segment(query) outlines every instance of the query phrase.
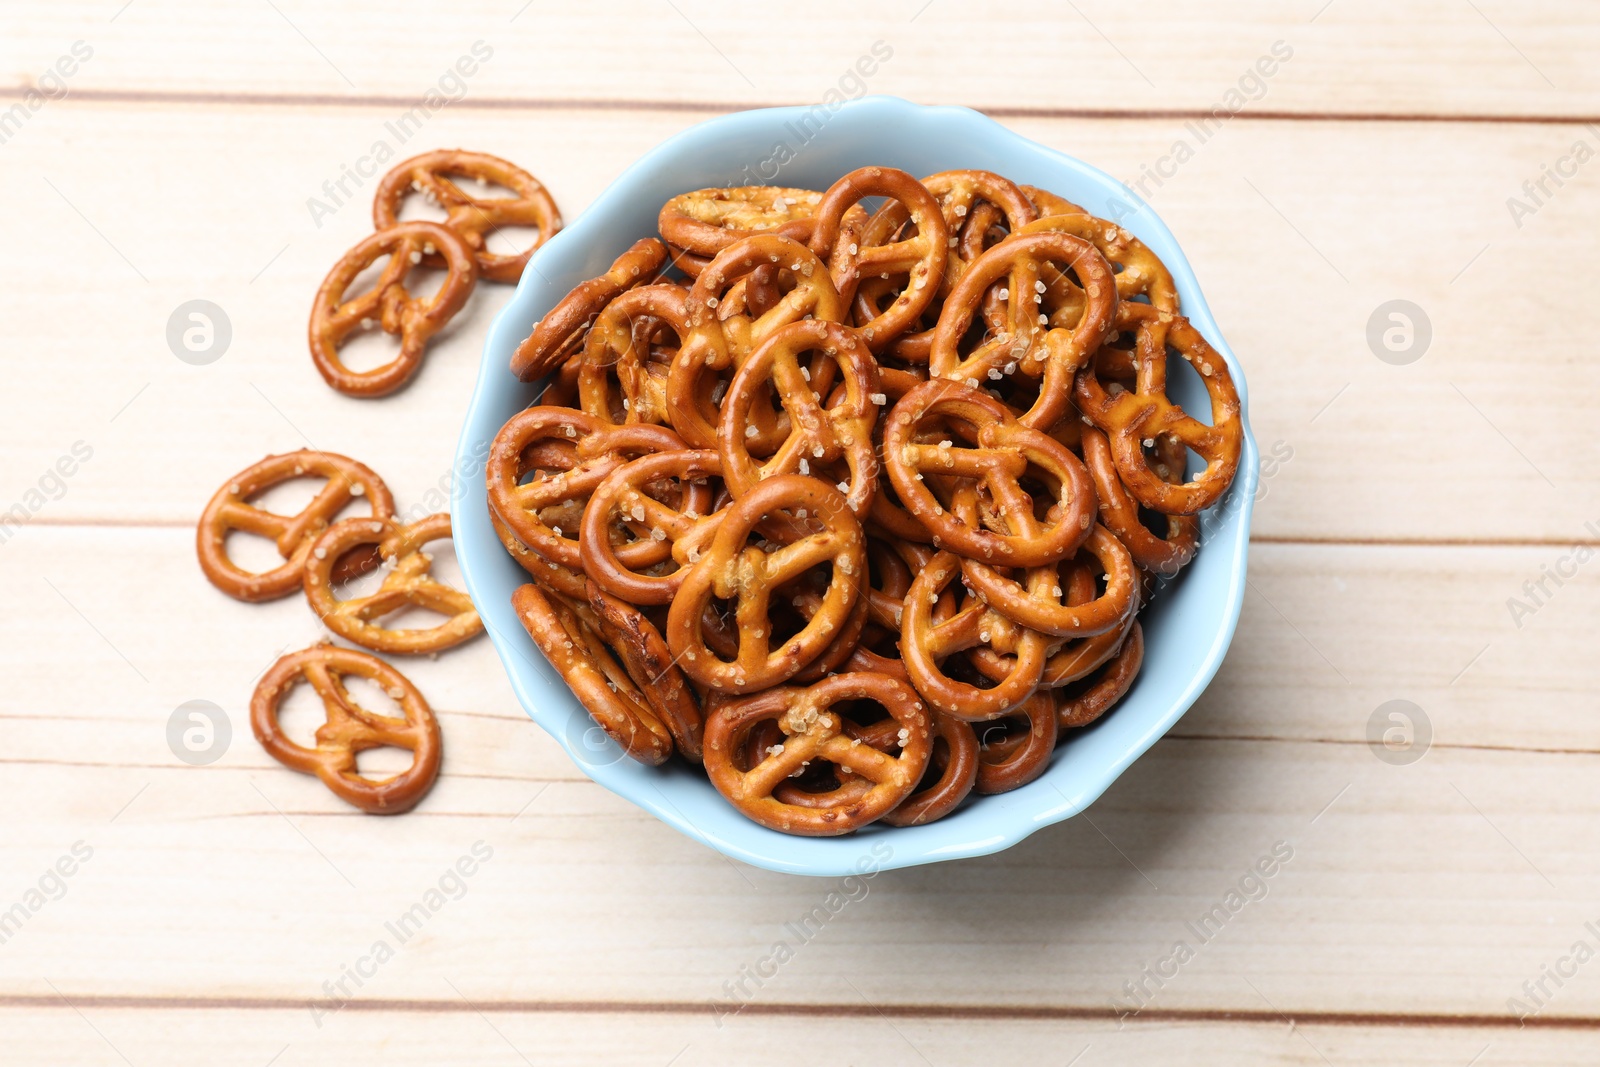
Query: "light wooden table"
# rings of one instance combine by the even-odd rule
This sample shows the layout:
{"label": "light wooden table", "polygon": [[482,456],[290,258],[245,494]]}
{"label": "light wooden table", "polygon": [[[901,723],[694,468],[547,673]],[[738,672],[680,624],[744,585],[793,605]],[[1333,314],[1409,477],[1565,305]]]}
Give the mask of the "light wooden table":
{"label": "light wooden table", "polygon": [[[1596,742],[1600,545],[1600,366],[1590,314],[1597,271],[1600,16],[1590,4],[1489,0],[1260,0],[1205,12],[1174,3],[740,5],[732,17],[690,0],[585,5],[493,0],[450,4],[12,0],[0,36],[0,203],[5,204],[0,509],[21,505],[29,521],[1,542],[0,910],[24,907],[0,946],[0,1059],[37,1064],[1079,1064],[1591,1064],[1600,1059],[1600,963],[1570,957],[1600,949],[1600,745]],[[483,290],[407,392],[376,404],[334,395],[311,370],[302,334],[311,292],[335,256],[366,232],[370,179],[325,218],[307,208],[479,40],[493,53],[404,148],[462,145],[508,155],[541,176],[570,218],[641,151],[709,114],[862,89],[846,72],[878,42],[891,51],[865,89],[984,108],[1018,131],[1138,182],[1182,241],[1249,376],[1256,436],[1284,458],[1264,482],[1243,619],[1223,670],[1194,710],[1089,811],[996,857],[880,875],[759,987],[742,976],[837,886],[734,865],[589,783],[517,707],[487,641],[405,667],[442,713],[448,769],[420,811],[392,821],[365,817],[263,756],[244,716],[253,680],[275,654],[317,635],[299,599],[251,607],[222,598],[197,574],[191,523],[222,477],[267,453],[311,444],[369,459],[409,508],[442,489],[485,329],[507,292]],[[478,841],[493,857],[330,1014],[307,1009]],[[216,764],[191,768],[168,750],[168,717],[190,699],[225,708],[234,737]],[[194,367],[168,350],[168,316],[193,298],[224,308],[233,336],[223,359]],[[1432,736],[1420,762],[1385,763],[1368,744],[1369,719],[1391,699],[1415,703]],[[1413,301],[1432,325],[1421,359],[1385,363],[1368,343],[1369,319],[1388,300]],[[1276,846],[1293,854],[1218,933],[1203,942],[1190,928]],[[1242,82],[1251,100],[1200,143],[1195,127]],[[31,109],[26,89],[74,45],[56,96]],[[1257,81],[1245,76],[1276,44],[1293,54]],[[720,1017],[715,1005],[744,979],[748,1006]],[[1125,984],[1143,983],[1148,1003],[1133,1014]]]}

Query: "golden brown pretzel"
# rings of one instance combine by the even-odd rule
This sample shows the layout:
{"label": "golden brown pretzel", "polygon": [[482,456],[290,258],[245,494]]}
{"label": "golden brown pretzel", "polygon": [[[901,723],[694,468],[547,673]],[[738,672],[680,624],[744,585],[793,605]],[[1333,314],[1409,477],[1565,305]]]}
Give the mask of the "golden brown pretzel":
{"label": "golden brown pretzel", "polygon": [[[886,824],[900,827],[922,825],[941,818],[955,809],[973,790],[979,770],[979,742],[973,726],[963,721],[930,709],[934,733],[930,767],[938,772],[932,783],[914,791],[899,805],[882,818]],[[853,731],[863,742],[885,751],[897,739],[893,731],[899,724],[892,718]]]}
{"label": "golden brown pretzel", "polygon": [[[1137,611],[1128,615],[1120,627],[1088,638],[1068,639],[1049,656],[1040,680],[1041,688],[1062,688],[1081,680],[1105,664],[1121,649],[1137,619]],[[1087,603],[1095,597],[1095,584],[1087,566],[1075,565],[1070,580],[1069,603]],[[996,679],[1004,677],[1009,666],[1002,661],[991,662],[980,655],[974,655],[973,663],[979,672]],[[1142,592],[1138,601],[1142,604],[1145,598]]]}
{"label": "golden brown pretzel", "polygon": [[1014,790],[1036,779],[1047,770],[1057,741],[1058,727],[1055,695],[1050,691],[1042,690],[1036,693],[1011,716],[975,727],[981,747],[974,791],[981,795],[997,794]]}
{"label": "golden brown pretzel", "polygon": [[[413,654],[441,651],[461,643],[483,631],[483,624],[468,595],[430,577],[431,555],[421,550],[426,543],[451,537],[450,516],[438,513],[403,526],[390,519],[347,519],[327,529],[313,544],[305,566],[304,586],[311,608],[332,632],[364,647],[388,653]],[[333,593],[332,567],[349,550],[375,544],[383,557],[386,570],[381,587],[374,593],[341,601]],[[387,615],[410,608],[421,608],[446,616],[446,621],[427,629],[391,629],[378,622]]]}
{"label": "golden brown pretzel", "polygon": [[658,227],[664,240],[677,247],[704,257],[712,257],[737,240],[760,233],[777,231],[802,240],[809,235],[811,217],[822,195],[814,190],[765,186],[746,186],[727,188],[707,188],[684,193],[667,201],[658,217]]}
{"label": "golden brown pretzel", "polygon": [[[378,186],[373,207],[374,225],[379,231],[397,224],[402,200],[414,190],[447,212],[444,225],[457,233],[473,249],[481,277],[487,281],[516,284],[531,255],[562,227],[561,215],[546,188],[528,172],[497,156],[458,149],[443,149],[422,154],[398,164],[386,174]],[[508,255],[488,251],[487,238],[502,226],[535,227],[538,232],[533,245],[522,252]],[[517,194],[511,197],[474,197],[464,191],[451,175],[473,178],[486,185],[489,181]],[[424,259],[428,266],[439,267],[443,263],[435,257]]]}
{"label": "golden brown pretzel", "polygon": [[[1091,364],[1078,375],[1074,395],[1083,414],[1108,437],[1117,470],[1129,493],[1142,504],[1165,514],[1194,514],[1216,503],[1231,484],[1238,466],[1243,438],[1241,404],[1225,360],[1186,318],[1161,311],[1151,305],[1131,302],[1119,307],[1118,323],[1133,326],[1161,317],[1171,321],[1164,341],[1199,373],[1210,400],[1212,425],[1203,424],[1167,397],[1167,357],[1165,351],[1149,351],[1141,334],[1135,391],[1112,393],[1101,385]],[[1199,455],[1207,464],[1193,479],[1174,486],[1153,472],[1143,449],[1168,434]]]}
{"label": "golden brown pretzel", "polygon": [[[705,765],[712,784],[742,812],[765,827],[806,836],[831,836],[851,832],[884,816],[906,798],[921,780],[931,752],[931,732],[924,704],[905,682],[880,673],[837,674],[806,688],[779,687],[721,705],[708,716],[705,733]],[[814,797],[805,805],[783,803],[773,795],[775,789],[812,759],[832,762],[843,775],[870,780],[872,786],[864,791],[845,784],[836,803]],[[883,706],[899,725],[900,754],[893,757],[847,734],[837,705],[852,700],[872,700]],[[736,766],[735,755],[754,726],[776,720],[784,740],[751,767]]]}
{"label": "golden brown pretzel", "polygon": [[532,381],[556,369],[581,347],[588,327],[611,301],[628,289],[654,281],[666,259],[666,249],[658,239],[645,238],[638,241],[615,260],[605,274],[581,283],[573,289],[534,325],[528,337],[522,341],[510,360],[510,369],[522,382]]}
{"label": "golden brown pretzel", "polygon": [[653,623],[635,607],[590,583],[588,602],[596,627],[659,719],[669,730],[680,753],[697,764],[702,760],[702,717],[700,704],[683,674],[674,662],[665,641]]}
{"label": "golden brown pretzel", "polygon": [[687,331],[687,289],[665,282],[636,288],[620,294],[599,314],[588,333],[578,370],[579,407],[607,423],[650,423],[670,425],[671,419],[666,393],[669,364],[652,360],[651,343],[654,334],[663,326],[681,338]]}
{"label": "golden brown pretzel", "polygon": [[[936,544],[997,566],[1042,566],[1070,556],[1088,535],[1096,505],[1091,481],[1082,463],[1061,443],[1016,421],[998,400],[971,385],[933,378],[906,393],[890,413],[884,436],[884,461],[896,491],[907,510],[933,532]],[[946,508],[928,485],[930,476],[952,476],[982,484],[990,498],[981,525],[974,525]],[[944,438],[936,445],[916,441],[918,425],[931,416],[962,425],[973,441]],[[1036,517],[1034,500],[1021,485],[1031,468],[1053,484],[1054,499],[1044,519]]]}
{"label": "golden brown pretzel", "polygon": [[[1019,187],[999,175],[979,170],[947,171],[921,179],[923,184],[939,201],[948,234],[949,253],[936,300],[924,311],[924,322],[938,310],[968,266],[992,244],[1037,218],[1036,209]],[[887,280],[880,275],[863,279],[854,295],[855,321],[864,325],[881,312],[883,301],[899,293],[906,279]],[[880,245],[904,226],[910,215],[902,204],[890,200],[874,214],[861,239],[862,246]],[[895,356],[918,363],[927,363],[935,327],[928,325],[925,329],[900,334],[889,349]],[[1006,302],[994,300],[993,289],[986,299],[985,316],[998,324]]]}
{"label": "golden brown pretzel", "polygon": [[[693,448],[717,448],[716,427],[719,416],[714,395],[717,385],[711,372],[732,372],[754,348],[781,327],[805,318],[841,322],[847,310],[820,260],[803,245],[774,233],[739,239],[719,253],[695,280],[688,297],[688,330],[668,372],[667,397],[675,428]],[[723,303],[748,274],[767,265],[779,265],[794,285],[774,304],[758,315],[745,306],[730,311]]]}
{"label": "golden brown pretzel", "polygon": [[[1192,515],[1166,515],[1167,535],[1162,537],[1148,529],[1140,519],[1137,503],[1129,497],[1118,473],[1105,434],[1086,426],[1082,435],[1084,460],[1096,485],[1101,520],[1127,548],[1139,567],[1163,576],[1174,575],[1193,558],[1198,546],[1199,519]],[[1182,483],[1184,476],[1182,465],[1186,455],[1182,447],[1172,448],[1173,439],[1164,437],[1156,440],[1156,446],[1169,453],[1158,462],[1157,476],[1170,483]]]}
{"label": "golden brown pretzel", "polygon": [[[1068,233],[1048,231],[1018,233],[1000,242],[972,263],[946,300],[933,338],[929,362],[930,375],[987,385],[1017,371],[1041,380],[1037,400],[1020,421],[1035,428],[1048,429],[1068,411],[1072,376],[1102,344],[1114,324],[1118,297],[1112,269],[1092,243]],[[1039,307],[1046,285],[1039,277],[1058,263],[1067,264],[1082,280],[1088,304],[1076,324],[1069,329],[1048,326]],[[984,340],[966,355],[959,348],[990,287],[1006,279],[1008,310],[1004,330]]]}
{"label": "golden brown pretzel", "polygon": [[[331,387],[350,396],[383,397],[403,386],[420,367],[427,344],[464,305],[475,287],[479,272],[471,248],[452,230],[432,222],[403,222],[369,236],[345,253],[320,285],[313,304],[308,329],[310,351],[316,367]],[[376,325],[402,341],[395,360],[368,371],[352,371],[341,360],[338,349],[353,332]],[[437,292],[426,298],[412,297],[405,285],[406,276],[427,255],[441,253],[448,273]],[[389,259],[372,289],[348,299],[345,292],[357,276],[386,254]]]}
{"label": "golden brown pretzel", "polygon": [[[789,680],[794,684],[810,684],[834,672],[850,660],[858,647],[868,619],[869,605],[863,580],[863,591],[857,598],[844,623],[834,631],[834,638],[820,653]],[[823,603],[823,596],[815,590],[808,589],[790,597],[790,605],[807,624],[816,616]],[[778,596],[783,596],[786,591],[780,589]]]}
{"label": "golden brown pretzel", "polygon": [[[498,431],[486,463],[485,476],[490,506],[525,546],[547,559],[573,570],[584,567],[579,542],[582,513],[579,506],[608,475],[634,455],[683,449],[683,441],[667,427],[643,425],[612,427],[581,411],[541,405],[518,412]],[[667,559],[671,548],[657,543],[637,542],[618,551],[619,557],[633,570]],[[570,457],[565,466],[545,466],[530,457],[531,451],[570,442]],[[523,477],[532,470],[541,476],[524,484]]]}
{"label": "golden brown pretzel", "polygon": [[586,599],[588,595],[588,580],[583,572],[562,566],[546,559],[523,544],[491,507],[488,511],[491,524],[498,538],[511,556],[534,580],[543,586],[570,598]]}
{"label": "golden brown pretzel", "polygon": [[1098,678],[1079,694],[1069,694],[1061,689],[1057,704],[1058,726],[1062,730],[1085,726],[1099,718],[1119,701],[1131,687],[1142,663],[1144,648],[1142,626],[1135,621],[1129,633],[1116,654]]}
{"label": "golden brown pretzel", "polygon": [[[722,467],[717,453],[709,450],[680,450],[649,454],[617,466],[594,490],[584,511],[580,535],[583,565],[593,584],[636,605],[670,605],[686,575],[686,567],[698,560],[714,533],[717,519],[712,513],[712,495],[706,479],[721,475]],[[649,540],[653,544],[670,544],[670,555],[678,567],[666,573],[643,573],[619,558],[619,548]],[[679,486],[679,501],[668,502],[649,492],[650,488],[671,480]],[[659,571],[667,560],[655,560],[648,567]]]}
{"label": "golden brown pretzel", "polygon": [[1092,556],[1107,579],[1104,593],[1085,604],[1069,605],[1063,591],[1059,563],[1029,570],[1020,582],[985,564],[969,558],[962,561],[964,579],[996,610],[1022,625],[1055,636],[1087,637],[1118,628],[1139,605],[1138,580],[1132,555],[1119,539],[1101,525],[1095,523],[1077,558]]}
{"label": "golden brown pretzel", "polygon": [[[1090,242],[1114,268],[1119,301],[1131,301],[1144,296],[1156,309],[1175,313],[1180,305],[1174,279],[1157,255],[1129,232],[1109,221],[1084,214],[1045,216],[1021,228],[1022,233],[1057,232],[1068,233]],[[1049,292],[1056,292],[1058,287],[1079,288],[1058,273],[1043,278]],[[1082,301],[1081,292],[1076,299]]]}
{"label": "golden brown pretzel", "polygon": [[1014,232],[1038,217],[1037,209],[1023,188],[994,172],[976,169],[945,171],[923,178],[922,183],[939,201],[949,230],[953,232],[960,228],[976,204],[985,201],[1001,210],[1008,229]]}
{"label": "golden brown pretzel", "polygon": [[[871,399],[879,390],[876,360],[859,335],[850,328],[834,322],[803,320],[776,329],[754,350],[738,370],[724,397],[717,437],[724,479],[737,499],[765,479],[784,473],[820,474],[843,463],[848,472],[846,498],[857,519],[865,518],[876,496],[880,471],[872,434],[881,407]],[[759,391],[770,384],[788,416],[788,433],[773,455],[762,461],[751,456],[747,428],[755,430],[751,409]],[[841,372],[843,395],[825,407],[818,393],[823,369],[831,363]],[[824,354],[805,365],[800,357],[810,351]]]}
{"label": "golden brown pretzel", "polygon": [[[761,483],[725,510],[706,553],[691,567],[671,605],[666,633],[670,648],[687,675],[705,685],[733,693],[746,693],[784,683],[829,647],[855,607],[866,572],[864,536],[843,495],[827,483],[797,475],[780,475]],[[775,651],[769,605],[776,589],[823,563],[831,564],[832,573],[818,608],[798,633],[783,638]],[[736,602],[738,654],[728,663],[707,646],[703,616],[713,597]],[[746,544],[751,533],[768,513],[786,509],[793,515],[805,508],[810,531],[788,544],[768,550]]]}
{"label": "golden brown pretzel", "polygon": [[[436,719],[420,691],[399,671],[369,653],[320,644],[282,657],[263,674],[252,696],[250,708],[252,731],[268,754],[291,769],[315,775],[337,796],[356,807],[374,814],[396,814],[413,808],[430,789],[437,776],[442,758],[442,738]],[[309,682],[323,702],[326,719],[316,731],[316,747],[307,748],[289,740],[278,719],[278,708],[291,689],[302,680]],[[399,747],[413,752],[412,766],[388,779],[374,780],[360,775],[356,754],[379,747]],[[377,714],[354,703],[342,680],[347,674],[362,677],[381,687],[402,710],[404,719]]]}
{"label": "golden brown pretzel", "polygon": [[595,628],[583,622],[573,605],[530,584],[519,587],[513,595],[512,605],[525,629],[596,723],[634,759],[650,766],[665,762],[673,752],[673,737],[630,676],[611,654]]}
{"label": "golden brown pretzel", "polygon": [[[969,722],[996,719],[1022,705],[1036,691],[1050,647],[1047,636],[1013,623],[974,595],[949,618],[937,619],[933,608],[952,581],[960,575],[961,559],[946,550],[937,554],[917,577],[907,595],[902,616],[900,650],[911,683],[937,710]],[[1008,673],[993,686],[985,689],[951,676],[941,665],[944,660],[967,649],[1002,642],[1013,645],[1014,653]]]}
{"label": "golden brown pretzel", "polygon": [[1085,214],[1084,208],[1054,193],[1029,185],[1018,186],[1029,198],[1035,207],[1039,217],[1046,217],[1054,215]]}
{"label": "golden brown pretzel", "polygon": [[691,252],[679,246],[669,243],[667,247],[668,261],[671,266],[675,267],[680,271],[691,281],[699,276],[710,262],[712,257]]}
{"label": "golden brown pretzel", "polygon": [[[881,351],[913,325],[939,292],[948,255],[949,234],[937,199],[910,174],[893,168],[869,166],[845,174],[824,194],[815,211],[815,226],[809,246],[819,256],[828,255],[829,274],[847,307],[859,282],[865,277],[908,274],[907,286],[888,308],[860,327],[863,337],[875,353]],[[888,197],[904,205],[917,234],[901,240],[869,247],[860,243],[864,229],[846,225],[847,212],[865,198]]]}
{"label": "golden brown pretzel", "polygon": [[[314,540],[354,497],[363,496],[369,501],[374,519],[386,519],[393,515],[393,498],[382,479],[365,465],[342,455],[309,450],[267,457],[233,476],[209,501],[197,526],[196,543],[201,570],[218,589],[240,601],[259,602],[282,597],[301,588],[305,562]],[[286,563],[265,573],[253,573],[236,566],[226,554],[226,535],[233,529],[272,539]],[[315,498],[293,516],[284,516],[248,503],[250,499],[281,483],[304,476],[320,476],[328,479]],[[357,552],[335,562],[334,581],[343,582],[372,570],[380,562],[376,552]]]}
{"label": "golden brown pretzel", "polygon": [[[932,544],[933,534],[927,527],[901,504],[891,482],[880,476],[879,491],[874,499],[869,522],[876,528],[900,540]],[[882,442],[889,411],[906,393],[927,379],[907,371],[879,366],[879,394],[872,398],[882,411],[875,427],[874,438],[882,456]],[[913,435],[919,440],[935,444],[943,438],[943,431],[938,426],[928,425]]]}
{"label": "golden brown pretzel", "polygon": [[869,534],[867,544],[869,579],[864,591],[869,605],[869,620],[882,628],[898,631],[905,597],[915,576],[926,564],[933,554],[921,546]]}

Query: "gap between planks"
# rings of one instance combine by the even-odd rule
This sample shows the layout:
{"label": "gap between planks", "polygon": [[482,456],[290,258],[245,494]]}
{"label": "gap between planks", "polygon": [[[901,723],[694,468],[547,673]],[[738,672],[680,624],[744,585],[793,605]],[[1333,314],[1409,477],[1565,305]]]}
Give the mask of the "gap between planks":
{"label": "gap between planks", "polygon": [[[842,1003],[745,1003],[739,1015],[778,1017],[872,1017],[1028,1021],[1082,1020],[1125,1023],[1295,1025],[1414,1028],[1534,1029],[1600,1031],[1600,1017],[1540,1015],[1521,1020],[1509,1015],[1423,1013],[1297,1012],[1287,1015],[1274,1011],[1214,1009],[1172,1009],[1122,1013],[1109,1008],[954,1004],[866,1004]],[[372,999],[350,1000],[341,1010],[361,1013],[495,1014],[696,1015],[712,1009],[711,1002],[677,1001],[579,1001],[420,999]],[[0,994],[0,1009],[27,1008],[36,1009],[302,1011],[305,1000],[282,997],[204,997],[91,994],[79,996]]]}
{"label": "gap between planks", "polygon": [[[398,95],[349,95],[302,93],[216,92],[88,88],[75,90],[65,102],[157,104],[194,106],[324,107],[337,108],[407,108],[417,105],[417,97]],[[1282,110],[1262,109],[1237,112],[1231,118],[1263,121],[1437,123],[1537,125],[1588,125],[1600,122],[1600,115],[1462,113]],[[806,106],[805,102],[668,101],[623,99],[577,99],[522,97],[468,97],[450,104],[454,109],[474,110],[618,111],[717,114],[779,106]],[[1190,120],[1211,118],[1214,112],[1200,108],[1137,109],[1006,106],[978,106],[973,109],[995,118],[1060,119]],[[34,90],[26,86],[0,86],[0,100],[21,100]]]}

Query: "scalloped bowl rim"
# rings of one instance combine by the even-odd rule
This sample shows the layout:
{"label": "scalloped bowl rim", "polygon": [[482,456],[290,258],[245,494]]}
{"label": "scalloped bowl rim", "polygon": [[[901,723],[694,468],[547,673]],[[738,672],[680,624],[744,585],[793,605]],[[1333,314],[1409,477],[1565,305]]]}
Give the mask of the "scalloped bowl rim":
{"label": "scalloped bowl rim", "polygon": [[[754,109],[706,120],[669,138],[628,167],[586,210],[540,249],[491,327],[457,450],[451,505],[455,544],[464,579],[523,707],[590,778],[694,839],[732,858],[774,871],[821,876],[837,876],[995,853],[1083,810],[1180,718],[1215,675],[1235,631],[1245,587],[1249,526],[1259,473],[1242,368],[1226,344],[1175,237],[1144,201],[1116,179],[1070,156],[1038,144],[967,108],[920,106],[894,97],[868,96],[830,111],[824,106]],[[1173,273],[1186,315],[1226,360],[1238,389],[1245,433],[1238,475],[1227,497],[1203,517],[1204,543],[1195,561],[1155,598],[1149,611],[1145,667],[1127,698],[1107,717],[1058,746],[1050,771],[1018,791],[976,799],[943,820],[915,828],[870,827],[842,838],[803,838],[777,833],[747,820],[719,796],[701,773],[686,766],[643,767],[605,740],[523,631],[509,605],[510,591],[527,579],[498,542],[487,516],[482,468],[488,442],[508,415],[529,403],[536,387],[519,383],[506,367],[510,354],[540,316],[577,281],[599,274],[633,239],[652,233],[657,205],[682,189],[756,181],[779,156],[777,137],[791,152],[776,176],[783,183],[821,188],[852,167],[874,163],[925,173],[958,167],[987,167],[1023,183],[1045,187],[1117,221],[1151,247]],[[1174,389],[1186,405],[1204,396],[1195,375],[1186,394]],[[1200,647],[1179,646],[1177,629]],[[651,225],[636,218],[647,207]]]}

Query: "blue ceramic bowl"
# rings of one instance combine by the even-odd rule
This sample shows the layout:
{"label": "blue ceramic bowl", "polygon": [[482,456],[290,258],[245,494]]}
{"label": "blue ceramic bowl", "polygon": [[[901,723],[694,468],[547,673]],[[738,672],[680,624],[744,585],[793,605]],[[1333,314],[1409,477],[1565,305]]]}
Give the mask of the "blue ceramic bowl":
{"label": "blue ceramic bowl", "polygon": [[[1245,586],[1249,519],[1258,479],[1258,451],[1248,426],[1244,375],[1211,316],[1190,266],[1173,236],[1153,211],[1118,181],[1080,161],[1025,139],[972,109],[923,106],[879,95],[846,104],[831,113],[823,106],[753,110],[705,121],[669,139],[630,166],[581,216],[535,254],[514,295],[492,326],[458,448],[452,507],[455,544],[464,578],[523,706],[591,778],[681,831],[730,857],[775,871],[828,877],[989,854],[1085,809],[1188,709],[1216,673],[1235,629]],[[700,773],[685,767],[647,768],[628,759],[601,733],[525,634],[510,606],[511,595],[527,578],[500,545],[488,519],[482,461],[498,428],[538,393],[508,371],[509,357],[537,320],[579,281],[602,274],[614,257],[640,237],[655,235],[658,209],[670,196],[699,187],[764,183],[823,189],[852,168],[874,164],[892,165],[919,176],[956,168],[984,168],[1057,193],[1125,226],[1159,254],[1176,280],[1185,313],[1228,362],[1246,412],[1244,448],[1236,480],[1227,497],[1203,517],[1203,545],[1192,565],[1154,597],[1144,616],[1146,651],[1143,669],[1128,696],[1099,723],[1066,737],[1043,777],[1009,794],[974,798],[945,819],[915,828],[870,827],[839,839],[781,835],[749,821],[724,800]],[[1210,411],[1198,377],[1175,359],[1171,395],[1192,412]]]}

